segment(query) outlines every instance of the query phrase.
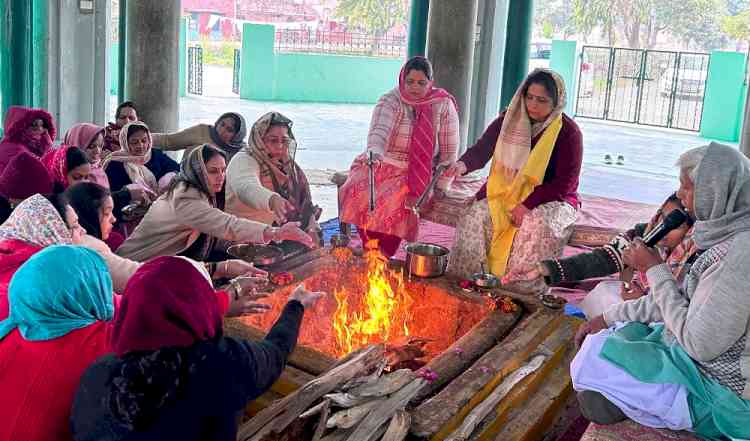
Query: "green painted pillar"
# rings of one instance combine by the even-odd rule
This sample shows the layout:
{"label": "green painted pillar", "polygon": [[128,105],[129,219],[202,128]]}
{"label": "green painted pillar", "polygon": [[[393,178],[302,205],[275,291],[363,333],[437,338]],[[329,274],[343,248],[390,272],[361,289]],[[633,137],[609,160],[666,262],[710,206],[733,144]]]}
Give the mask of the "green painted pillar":
{"label": "green painted pillar", "polygon": [[274,99],[275,79],[275,57],[274,53],[275,29],[273,25],[247,23],[243,25],[240,81],[240,97],[244,99],[263,100],[270,100]]}
{"label": "green painted pillar", "polygon": [[575,100],[577,87],[576,60],[576,51],[577,45],[575,41],[553,40],[549,65],[550,69],[558,73],[562,77],[565,84],[567,103],[564,110],[568,115],[572,115],[575,108]]}
{"label": "green painted pillar", "polygon": [[0,125],[4,121],[6,109],[12,105],[19,105],[39,107],[47,107],[47,45],[48,37],[47,16],[48,10],[46,0],[5,0],[0,3]]}
{"label": "green painted pillar", "polygon": [[742,105],[744,98],[743,92],[746,57],[744,53],[736,52],[713,51],[710,56],[708,72],[706,83],[700,134],[702,137],[724,141],[734,142],[738,140],[739,127],[742,121],[744,110]]}
{"label": "green painted pillar", "polygon": [[410,58],[419,55],[424,56],[426,52],[427,30],[429,6],[429,0],[411,0],[411,10],[409,28],[408,46],[407,57]]}
{"label": "green painted pillar", "polygon": [[503,109],[507,107],[515,92],[528,74],[529,49],[533,24],[533,0],[509,0],[508,14],[502,83],[500,108]]}
{"label": "green painted pillar", "polygon": [[180,20],[179,51],[179,82],[178,86],[179,90],[179,96],[184,97],[188,94],[186,93],[187,77],[187,40],[188,18],[183,16]]}
{"label": "green painted pillar", "polygon": [[125,101],[126,75],[126,65],[127,49],[126,45],[127,39],[127,0],[119,0],[118,43],[117,88],[118,104]]}

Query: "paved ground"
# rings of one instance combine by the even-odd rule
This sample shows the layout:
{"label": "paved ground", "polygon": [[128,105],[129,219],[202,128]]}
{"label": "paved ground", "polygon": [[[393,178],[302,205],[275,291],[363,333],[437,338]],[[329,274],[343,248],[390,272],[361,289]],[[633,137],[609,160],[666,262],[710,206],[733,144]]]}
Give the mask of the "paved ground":
{"label": "paved ground", "polygon": [[[242,100],[231,93],[231,69],[216,69],[208,67],[204,77],[212,79],[204,84],[204,96],[189,96],[181,99],[180,127],[187,127],[200,122],[213,122],[217,116],[226,111],[237,111],[244,115],[250,124],[267,111],[274,110],[284,113],[294,121],[294,130],[299,146],[297,161],[308,172],[316,201],[324,207],[324,220],[336,216],[335,190],[327,180],[333,171],[347,169],[354,157],[364,150],[372,105],[268,102]],[[580,191],[589,194],[649,203],[658,203],[677,188],[678,182],[675,162],[682,151],[709,142],[691,132],[657,129],[640,126],[615,124],[578,118],[578,122],[584,134],[584,159]],[[619,154],[624,157],[624,165],[605,164],[604,156],[610,154],[615,162]]]}

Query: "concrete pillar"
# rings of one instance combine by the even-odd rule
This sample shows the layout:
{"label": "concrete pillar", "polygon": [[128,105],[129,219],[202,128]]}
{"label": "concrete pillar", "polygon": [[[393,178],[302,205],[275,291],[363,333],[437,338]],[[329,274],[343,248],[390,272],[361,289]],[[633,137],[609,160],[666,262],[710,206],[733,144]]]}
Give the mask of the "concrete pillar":
{"label": "concrete pillar", "polygon": [[529,49],[533,23],[533,0],[509,0],[505,51],[500,106],[501,110],[508,106],[516,90],[528,74]]}
{"label": "concrete pillar", "polygon": [[429,0],[411,0],[411,8],[409,28],[408,51],[407,59],[419,55],[425,56],[425,48],[427,36],[427,32],[429,5]]}
{"label": "concrete pillar", "polygon": [[133,101],[137,106],[140,119],[147,123],[154,132],[169,132],[177,129],[179,121],[179,51],[180,1],[127,0],[126,25],[127,29],[126,86],[126,94],[125,99]]}
{"label": "concrete pillar", "polygon": [[459,150],[466,148],[470,110],[472,71],[475,42],[476,23],[478,0],[431,0],[429,9],[427,55],[434,67],[434,77],[437,86],[444,88],[455,96],[459,109],[460,131]]}
{"label": "concrete pillar", "polygon": [[740,143],[739,147],[741,152],[745,154],[748,157],[750,157],[750,87],[746,87],[747,91],[745,102],[743,123],[741,133]]}
{"label": "concrete pillar", "polygon": [[90,122],[102,125],[107,122],[110,88],[108,83],[110,27],[111,0],[95,0],[83,8],[78,0],[48,0],[49,18],[48,60],[49,64],[48,79],[48,108],[57,121],[58,137],[62,138],[67,130],[74,124],[82,122]]}
{"label": "concrete pillar", "polygon": [[498,104],[500,100],[500,93],[505,42],[508,0],[480,0],[477,19],[480,30],[476,47],[473,79],[472,84],[471,109],[468,132],[468,145],[472,145],[481,135],[489,124],[498,116]]}

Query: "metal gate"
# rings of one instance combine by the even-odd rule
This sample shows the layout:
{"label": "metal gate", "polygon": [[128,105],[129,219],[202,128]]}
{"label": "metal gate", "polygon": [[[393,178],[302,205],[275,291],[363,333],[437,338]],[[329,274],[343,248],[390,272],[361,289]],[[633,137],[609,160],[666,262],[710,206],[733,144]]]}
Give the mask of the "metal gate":
{"label": "metal gate", "polygon": [[191,94],[202,95],[203,91],[203,48],[199,46],[188,47],[188,92]]}
{"label": "metal gate", "polygon": [[233,77],[232,88],[232,92],[235,94],[239,94],[240,84],[240,79],[241,57],[241,51],[238,49],[234,49]]}
{"label": "metal gate", "polygon": [[581,56],[576,107],[577,116],[696,131],[700,129],[709,59],[709,54],[590,46],[584,46]]}

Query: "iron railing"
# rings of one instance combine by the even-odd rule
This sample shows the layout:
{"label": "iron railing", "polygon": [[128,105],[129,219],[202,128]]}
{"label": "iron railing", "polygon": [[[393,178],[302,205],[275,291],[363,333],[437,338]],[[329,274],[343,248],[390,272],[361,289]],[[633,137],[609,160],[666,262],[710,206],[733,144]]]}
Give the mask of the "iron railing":
{"label": "iron railing", "polygon": [[304,29],[278,29],[275,36],[275,51],[280,52],[317,53],[330,54],[360,55],[395,58],[405,57],[407,49],[407,36],[378,36],[362,33],[327,31]]}
{"label": "iron railing", "polygon": [[188,92],[192,94],[201,95],[203,94],[203,48],[199,46],[188,47]]}
{"label": "iron railing", "polygon": [[239,94],[240,84],[241,55],[240,49],[234,49],[233,64],[233,71],[232,92],[235,94]]}
{"label": "iron railing", "polygon": [[576,115],[593,118],[699,131],[707,78],[709,54],[590,46],[585,46],[582,53],[579,75]]}

